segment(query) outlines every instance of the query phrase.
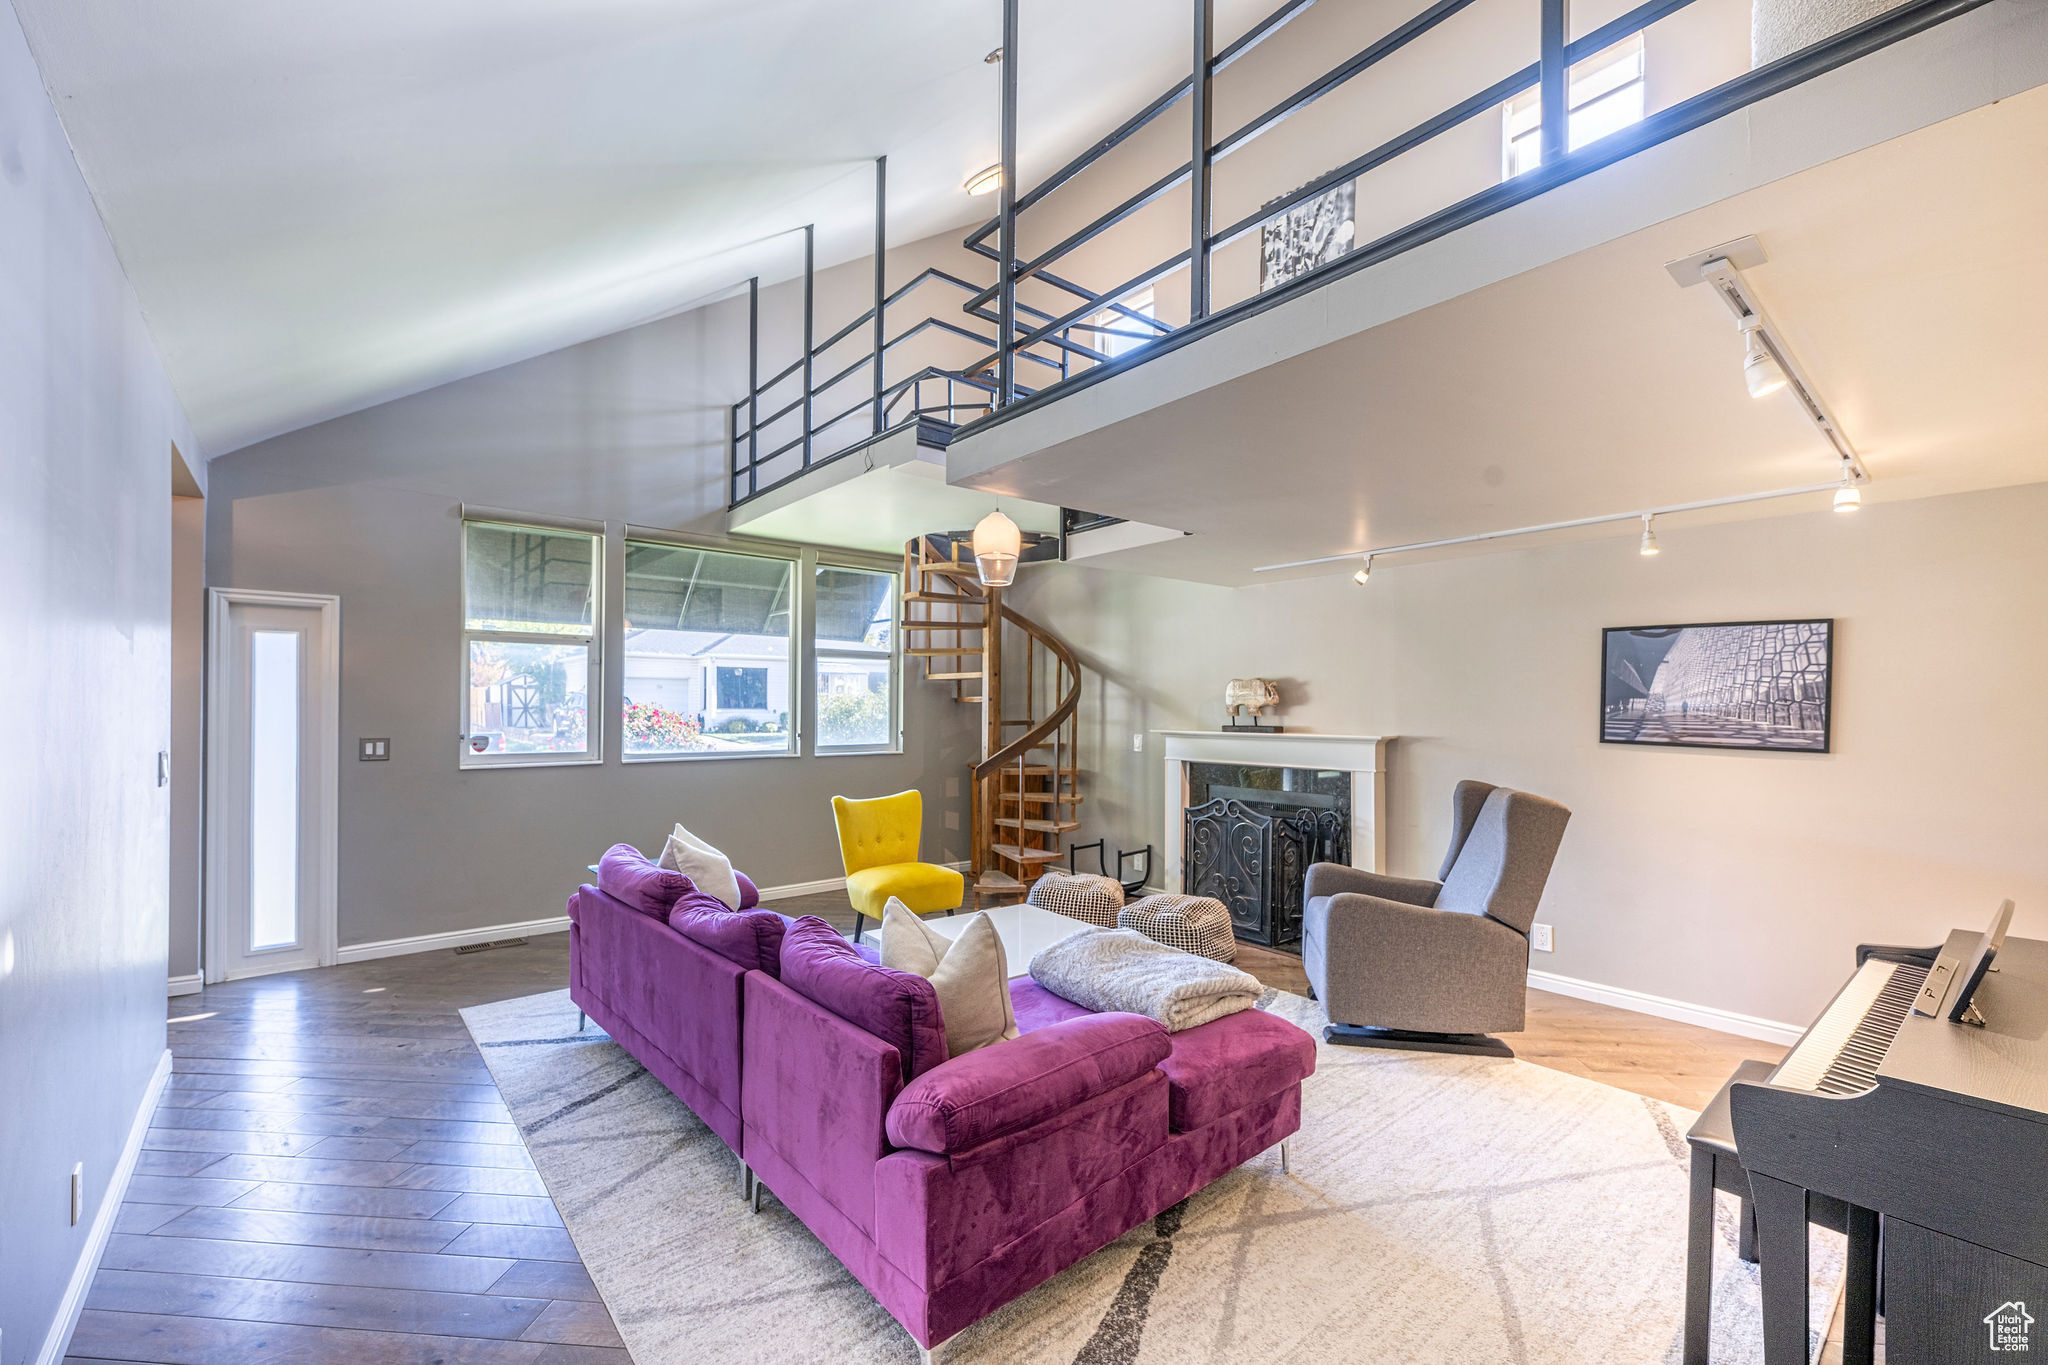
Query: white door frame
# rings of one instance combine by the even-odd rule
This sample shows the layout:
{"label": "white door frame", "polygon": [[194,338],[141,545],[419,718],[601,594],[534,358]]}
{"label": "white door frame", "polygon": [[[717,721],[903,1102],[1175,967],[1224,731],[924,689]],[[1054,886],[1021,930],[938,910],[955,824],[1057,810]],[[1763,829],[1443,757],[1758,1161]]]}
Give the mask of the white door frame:
{"label": "white door frame", "polygon": [[338,952],[338,877],[340,596],[216,587],[209,589],[206,670],[205,890],[202,976],[207,983],[223,982],[219,896],[224,880],[216,817],[223,807],[222,785],[227,769],[228,728],[219,721],[227,714],[230,606],[239,604],[318,609],[325,662],[321,713],[317,718],[319,766],[312,780],[317,797],[320,834],[315,851],[317,896],[314,931],[319,966],[334,965]]}

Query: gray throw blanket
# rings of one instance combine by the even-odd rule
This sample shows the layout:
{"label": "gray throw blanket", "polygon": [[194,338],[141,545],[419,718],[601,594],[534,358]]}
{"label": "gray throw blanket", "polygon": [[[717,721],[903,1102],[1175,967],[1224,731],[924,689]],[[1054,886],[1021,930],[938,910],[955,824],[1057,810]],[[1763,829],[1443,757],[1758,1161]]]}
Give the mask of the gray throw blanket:
{"label": "gray throw blanket", "polygon": [[1069,935],[1035,954],[1029,965],[1030,975],[1046,990],[1097,1012],[1136,1012],[1161,1022],[1171,1032],[1181,1031],[1253,1006],[1263,989],[1254,977],[1228,966],[1155,942],[1133,929],[1106,929]]}

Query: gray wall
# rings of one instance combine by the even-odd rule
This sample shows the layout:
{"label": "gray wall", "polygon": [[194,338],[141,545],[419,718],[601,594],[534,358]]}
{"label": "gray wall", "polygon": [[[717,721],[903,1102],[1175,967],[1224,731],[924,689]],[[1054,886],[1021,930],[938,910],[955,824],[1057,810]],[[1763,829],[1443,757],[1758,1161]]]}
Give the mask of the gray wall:
{"label": "gray wall", "polygon": [[[1026,567],[1011,600],[1073,641],[1089,671],[1082,756],[1090,791],[1082,837],[1139,846],[1162,836],[1163,765],[1156,736],[1134,755],[1131,731],[1219,726],[1224,682],[1252,674],[1281,679],[1284,724],[1325,732],[1396,734],[1389,777],[1391,871],[1433,876],[1447,836],[1449,788],[1464,776],[1525,788],[1563,801],[1576,812],[1542,909],[1559,945],[1531,965],[1567,976],[1778,1021],[1808,1021],[1850,971],[1857,942],[1937,943],[1951,925],[1982,923],[2002,896],[2019,900],[2015,932],[2048,938],[2048,717],[2037,700],[2048,657],[2039,626],[2048,615],[2048,484],[1999,491],[1712,525],[1660,524],[1661,556],[1645,561],[1626,538],[1429,562],[1382,561],[1364,589],[1344,575],[1232,591],[1067,566]],[[1822,756],[1609,746],[1596,743],[1602,626],[1820,616],[1837,617],[1834,753]]]}
{"label": "gray wall", "polygon": [[[0,1361],[15,1365],[40,1351],[165,1043],[167,794],[156,786],[156,754],[169,743],[170,446],[193,448],[146,327],[53,112],[11,6],[0,5],[0,582],[0,637],[8,642],[8,666],[0,672],[0,712],[11,720],[5,781],[0,791],[0,1139]],[[85,1220],[69,1223],[69,1178],[74,1162],[85,1166]]]}
{"label": "gray wall", "polygon": [[[831,878],[842,873],[828,798],[922,787],[926,794],[926,858],[966,857],[959,778],[974,753],[973,717],[943,689],[908,684],[905,754],[620,764],[616,723],[607,725],[605,765],[480,771],[458,769],[461,504],[718,535],[724,522],[724,404],[745,387],[745,353],[729,339],[744,315],[728,304],[658,322],[315,426],[214,460],[209,467],[207,556],[210,585],[338,594],[342,598],[340,940],[343,946],[559,915],[587,865],[614,841],[653,851],[676,820],[712,839],[764,887]],[[621,634],[616,562],[608,574],[607,713],[616,715]],[[366,764],[353,759],[356,736],[390,736],[391,761]]]}

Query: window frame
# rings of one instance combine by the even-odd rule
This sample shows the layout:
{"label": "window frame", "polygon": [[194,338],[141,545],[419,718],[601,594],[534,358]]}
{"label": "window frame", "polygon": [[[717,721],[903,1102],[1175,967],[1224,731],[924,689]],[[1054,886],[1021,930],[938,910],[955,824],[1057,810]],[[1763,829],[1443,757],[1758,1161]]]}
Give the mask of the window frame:
{"label": "window frame", "polygon": [[[736,547],[728,543],[628,526],[620,536],[620,591],[621,643],[620,688],[617,699],[620,728],[620,762],[629,764],[742,760],[767,760],[803,757],[806,740],[800,706],[809,661],[800,655],[799,619],[804,609],[801,575],[806,556],[802,550],[768,545]],[[780,562],[788,567],[790,581],[787,676],[788,743],[777,750],[722,750],[637,753],[627,750],[624,717],[628,661],[633,655],[625,634],[628,618],[625,607],[626,572],[624,566],[627,551],[635,544]]]}
{"label": "window frame", "polygon": [[[601,530],[570,523],[552,523],[547,519],[465,512],[458,522],[460,639],[458,670],[458,768],[469,771],[516,768],[601,765],[604,761],[604,707],[591,699],[605,696],[603,652],[605,633],[605,560],[607,535]],[[469,677],[473,644],[476,640],[514,644],[582,644],[586,652],[586,747],[582,753],[549,752],[480,754],[471,750],[471,703]],[[468,529],[474,524],[551,535],[584,537],[592,542],[591,619],[584,633],[472,630],[468,600]]]}
{"label": "window frame", "polygon": [[1159,334],[1155,330],[1143,336],[1128,335],[1129,331],[1141,326],[1117,310],[1120,305],[1156,322],[1157,299],[1155,287],[1148,285],[1112,302],[1110,306],[1082,320],[1084,324],[1096,328],[1108,328],[1112,331],[1089,331],[1080,343],[1106,355],[1107,360],[1093,363],[1105,364],[1142,349],[1156,341]]}
{"label": "window frame", "polygon": [[830,745],[824,744],[822,723],[814,721],[813,758],[904,753],[906,740],[904,645],[902,623],[903,574],[900,564],[881,564],[855,556],[818,551],[811,553],[809,620],[810,634],[806,656],[810,701],[814,716],[822,671],[818,665],[823,658],[848,658],[872,661],[879,657],[868,651],[820,645],[816,622],[816,571],[827,568],[878,574],[891,580],[892,625],[887,656],[890,673],[889,689],[892,739],[880,745]]}
{"label": "window frame", "polygon": [[[1648,116],[1648,50],[1640,30],[1581,60],[1566,72],[1567,94],[1566,130],[1567,152],[1578,150],[1571,142],[1571,123],[1576,116],[1631,89],[1642,92],[1644,112],[1624,127],[1639,123]],[[1501,184],[1541,167],[1541,87],[1532,86],[1513,95],[1501,106]],[[1631,59],[1636,63],[1635,75],[1574,106],[1569,104],[1572,85],[1584,83],[1609,67]],[[1519,171],[1515,167],[1516,143],[1534,138],[1538,159]],[[1535,121],[1517,133],[1514,123],[1521,112],[1533,106],[1536,112]],[[1581,146],[1602,140],[1596,137]]]}

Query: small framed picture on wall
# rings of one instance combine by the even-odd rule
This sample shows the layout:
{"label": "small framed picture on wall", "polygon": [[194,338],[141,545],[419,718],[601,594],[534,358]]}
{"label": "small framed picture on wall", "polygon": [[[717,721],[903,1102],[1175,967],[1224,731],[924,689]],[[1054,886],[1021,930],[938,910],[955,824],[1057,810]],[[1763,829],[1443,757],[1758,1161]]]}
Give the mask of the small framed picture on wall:
{"label": "small framed picture on wall", "polygon": [[1831,745],[1833,619],[1606,628],[1604,632],[1600,741],[1605,743],[1828,753]]}

